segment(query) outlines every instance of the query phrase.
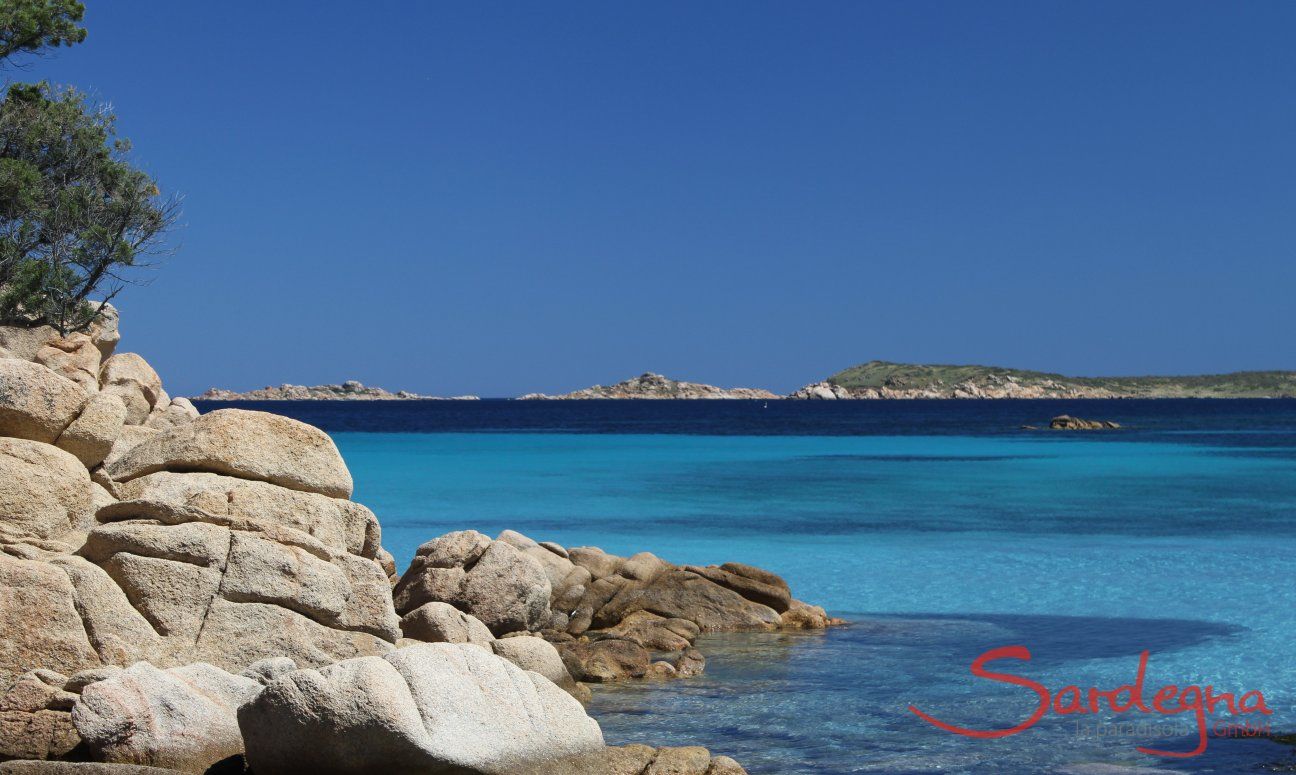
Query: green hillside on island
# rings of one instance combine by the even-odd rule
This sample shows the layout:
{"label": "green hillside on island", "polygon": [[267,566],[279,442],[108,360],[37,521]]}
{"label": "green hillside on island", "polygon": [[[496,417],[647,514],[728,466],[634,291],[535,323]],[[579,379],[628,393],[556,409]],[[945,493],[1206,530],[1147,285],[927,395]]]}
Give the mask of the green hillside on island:
{"label": "green hillside on island", "polygon": [[1249,371],[1207,375],[1175,376],[1075,377],[1052,373],[992,366],[904,364],[881,361],[871,361],[833,374],[826,382],[854,393],[875,394],[879,397],[932,396],[952,396],[972,392],[984,392],[988,398],[1007,393],[1004,397],[1030,393],[1037,397],[1228,398],[1296,397],[1296,371]]}

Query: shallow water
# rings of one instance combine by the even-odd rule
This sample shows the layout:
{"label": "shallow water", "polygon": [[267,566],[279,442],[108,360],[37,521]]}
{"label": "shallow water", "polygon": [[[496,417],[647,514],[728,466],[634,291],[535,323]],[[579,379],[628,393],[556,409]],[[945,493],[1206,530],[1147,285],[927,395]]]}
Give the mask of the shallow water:
{"label": "shallow water", "polygon": [[[740,759],[754,773],[932,772],[1044,772],[1095,762],[1195,772],[1236,772],[1292,757],[1287,749],[1263,740],[1211,739],[1205,756],[1167,760],[1138,753],[1136,745],[1188,751],[1196,742],[1191,718],[1126,714],[1118,720],[1154,723],[1171,737],[1101,736],[1112,716],[1050,716],[1020,735],[994,740],[969,739],[933,728],[908,711],[910,703],[961,727],[1005,728],[1027,716],[1036,704],[1031,690],[970,677],[968,663],[987,648],[1022,643],[1034,654],[1030,663],[1007,660],[994,666],[1057,689],[1067,684],[1108,689],[1132,682],[1140,651],[1151,650],[1148,697],[1164,684],[1212,684],[1222,691],[1263,690],[1275,731],[1296,729],[1296,589],[1296,401],[957,402],[804,403],[714,402],[255,405],[317,422],[335,435],[357,481],[356,498],[379,513],[387,546],[404,564],[419,543],[451,529],[514,530],[569,546],[589,543],[623,555],[647,549],[678,563],[749,562],[783,574],[798,595],[853,622],[829,633],[711,636],[700,645],[710,660],[705,677],[663,685],[598,687],[591,709],[611,742],[702,744]],[[1020,431],[1017,426],[1062,412],[1126,422],[1130,429],[1100,435]]]}

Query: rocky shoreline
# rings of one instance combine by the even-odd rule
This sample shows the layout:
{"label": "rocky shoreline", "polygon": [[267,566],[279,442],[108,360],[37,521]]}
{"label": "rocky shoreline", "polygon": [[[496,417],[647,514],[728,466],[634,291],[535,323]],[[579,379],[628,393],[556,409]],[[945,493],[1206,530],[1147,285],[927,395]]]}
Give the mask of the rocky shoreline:
{"label": "rocky shoreline", "polygon": [[479,400],[479,397],[470,395],[449,397],[430,396],[402,390],[394,393],[382,388],[367,386],[356,380],[349,380],[341,384],[331,384],[312,386],[295,385],[286,383],[277,387],[271,386],[244,392],[234,391],[212,387],[200,395],[193,397],[193,400],[214,401],[306,400]]}
{"label": "rocky shoreline", "polygon": [[7,593],[0,600],[0,772],[118,772],[411,772],[735,775],[744,771],[737,762],[697,747],[608,746],[584,706],[594,684],[612,681],[684,679],[706,669],[694,642],[702,632],[823,628],[836,623],[821,608],[798,601],[779,576],[747,565],[678,566],[644,552],[623,559],[592,547],[564,547],[507,531],[493,539],[471,530],[442,535],[420,546],[411,567],[399,575],[374,512],[351,500],[352,477],[331,439],[317,428],[277,415],[231,408],[200,415],[186,399],[168,397],[158,376],[139,355],[119,352],[115,312],[88,333],[60,337],[51,329],[0,329],[0,579]]}

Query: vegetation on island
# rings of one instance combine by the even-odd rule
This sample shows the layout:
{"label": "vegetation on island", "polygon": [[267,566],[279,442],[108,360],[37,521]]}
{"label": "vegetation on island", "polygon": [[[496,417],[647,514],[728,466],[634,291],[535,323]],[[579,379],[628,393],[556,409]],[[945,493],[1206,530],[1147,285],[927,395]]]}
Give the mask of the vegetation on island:
{"label": "vegetation on island", "polygon": [[949,392],[968,385],[980,387],[1001,386],[1010,382],[1025,387],[1040,387],[1050,392],[1069,391],[1076,393],[1109,394],[1114,397],[1166,398],[1181,397],[1296,397],[1296,371],[1252,371],[1210,375],[1176,376],[1074,377],[1051,373],[991,366],[904,364],[881,361],[871,361],[833,374],[826,382],[852,391],[875,390]]}
{"label": "vegetation on island", "polygon": [[[104,307],[132,279],[130,271],[144,266],[142,258],[162,252],[164,237],[178,215],[178,200],[162,196],[153,178],[130,163],[130,141],[117,135],[115,114],[77,90],[48,83],[8,83],[0,107],[0,325],[52,326],[63,335],[88,328],[100,315]],[[0,7],[0,66],[21,66],[22,55],[37,55],[53,47],[73,45],[85,40],[84,6],[74,0],[6,0]]]}

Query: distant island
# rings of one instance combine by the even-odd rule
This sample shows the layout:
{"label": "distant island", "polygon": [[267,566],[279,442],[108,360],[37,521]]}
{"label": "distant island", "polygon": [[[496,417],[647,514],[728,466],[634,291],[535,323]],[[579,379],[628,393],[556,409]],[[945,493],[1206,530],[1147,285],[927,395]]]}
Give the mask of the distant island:
{"label": "distant island", "polygon": [[244,392],[213,388],[194,398],[194,400],[229,401],[285,400],[478,400],[478,396],[458,396],[451,398],[423,395],[403,390],[394,393],[379,387],[369,387],[356,380],[349,380],[341,384],[331,384],[312,386],[285,384],[275,387],[271,386]]}
{"label": "distant island", "polygon": [[[1296,398],[1296,371],[1251,371],[1212,375],[1104,377],[1070,377],[1059,374],[992,366],[911,364],[872,361],[846,369],[785,396],[760,388],[726,388],[674,379],[650,372],[610,385],[598,385],[562,394],[527,393],[514,400],[667,399],[826,400],[1198,398]],[[393,392],[352,380],[339,384],[308,386],[286,384],[243,392],[211,388],[193,400],[212,401],[303,400],[478,400],[477,396],[438,397],[406,391]]]}
{"label": "distant island", "polygon": [[779,399],[778,395],[767,390],[748,388],[722,388],[710,385],[674,380],[658,374],[649,372],[610,386],[599,385],[560,395],[548,395],[537,393],[523,395],[517,400],[571,400],[594,399]]}
{"label": "distant island", "polygon": [[1214,375],[1110,377],[1069,377],[1058,374],[990,366],[901,364],[882,361],[871,361],[834,374],[826,380],[805,386],[788,397],[794,399],[979,399],[1170,398],[1271,398],[1296,396],[1296,371],[1253,371]]}

